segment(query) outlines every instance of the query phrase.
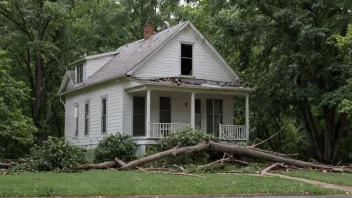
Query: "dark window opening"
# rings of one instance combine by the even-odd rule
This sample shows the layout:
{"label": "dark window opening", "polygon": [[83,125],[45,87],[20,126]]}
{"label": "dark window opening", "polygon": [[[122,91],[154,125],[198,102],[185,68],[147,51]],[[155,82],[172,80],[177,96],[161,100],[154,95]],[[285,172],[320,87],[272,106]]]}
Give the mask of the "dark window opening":
{"label": "dark window opening", "polygon": [[201,100],[199,99],[195,99],[195,127],[199,129],[201,129]]}
{"label": "dark window opening", "polygon": [[85,135],[88,135],[89,131],[89,103],[86,103],[85,106]]}
{"label": "dark window opening", "polygon": [[107,131],[107,100],[108,99],[104,98],[102,100],[102,115],[101,120],[102,124],[101,122],[102,126],[101,127],[102,133],[106,133]]}
{"label": "dark window opening", "polygon": [[171,123],[171,98],[169,97],[160,97],[160,123]]}
{"label": "dark window opening", "polygon": [[137,96],[133,97],[133,136],[145,136],[145,97],[135,97]]}
{"label": "dark window opening", "polygon": [[181,75],[192,75],[193,65],[193,60],[192,62],[193,55],[192,57],[193,51],[193,46],[189,44],[181,44]]}
{"label": "dark window opening", "polygon": [[79,84],[83,82],[83,65],[78,65],[77,68],[77,77],[76,75],[77,79],[77,84]]}
{"label": "dark window opening", "polygon": [[78,136],[79,126],[79,108],[78,104],[77,104],[74,109],[75,123],[75,136]]}

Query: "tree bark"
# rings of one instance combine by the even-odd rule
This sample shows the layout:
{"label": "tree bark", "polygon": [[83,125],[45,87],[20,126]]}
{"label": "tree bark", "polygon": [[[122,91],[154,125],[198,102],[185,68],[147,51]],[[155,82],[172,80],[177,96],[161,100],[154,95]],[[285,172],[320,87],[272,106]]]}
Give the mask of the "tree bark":
{"label": "tree bark", "polygon": [[172,149],[162,152],[142,158],[135,160],[121,167],[120,169],[127,169],[135,167],[141,164],[143,164],[157,160],[163,158],[170,156],[177,155],[185,153],[189,153],[203,151],[207,149],[209,145],[205,142],[203,142],[195,146],[184,147],[175,149]]}

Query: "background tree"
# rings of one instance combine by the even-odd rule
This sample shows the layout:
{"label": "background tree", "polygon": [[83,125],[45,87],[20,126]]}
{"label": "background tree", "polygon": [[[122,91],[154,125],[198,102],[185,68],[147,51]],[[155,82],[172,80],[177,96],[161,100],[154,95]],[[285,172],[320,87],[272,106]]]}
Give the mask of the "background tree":
{"label": "background tree", "polygon": [[339,55],[333,35],[345,35],[350,18],[351,5],[346,1],[326,1],[322,0],[306,1],[286,1],[260,0],[256,1],[238,0],[221,4],[220,7],[209,2],[208,7],[212,6],[212,13],[215,17],[215,23],[219,28],[219,39],[228,41],[218,45],[222,54],[228,57],[235,54],[235,58],[227,59],[234,65],[238,65],[247,83],[258,88],[254,99],[255,123],[257,128],[265,128],[272,122],[279,126],[287,124],[285,120],[289,120],[289,124],[299,127],[303,126],[315,154],[319,160],[332,163],[336,160],[340,141],[348,128],[347,113],[338,111],[338,107],[349,92],[344,88],[349,75],[347,71],[350,65],[346,64]]}
{"label": "background tree", "polygon": [[0,156],[5,158],[10,157],[19,157],[25,154],[33,143],[34,139],[33,133],[35,133],[36,129],[31,119],[27,116],[23,115],[21,106],[22,106],[26,99],[28,99],[28,95],[29,89],[26,87],[24,82],[18,81],[11,77],[9,74],[10,67],[8,66],[9,60],[5,58],[7,54],[2,50],[0,50],[0,118]]}

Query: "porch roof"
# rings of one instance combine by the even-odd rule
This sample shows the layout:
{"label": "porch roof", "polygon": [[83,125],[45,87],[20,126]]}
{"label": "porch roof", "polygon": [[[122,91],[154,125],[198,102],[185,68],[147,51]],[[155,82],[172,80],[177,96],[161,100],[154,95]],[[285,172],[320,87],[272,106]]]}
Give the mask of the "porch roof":
{"label": "porch roof", "polygon": [[194,91],[198,92],[215,91],[215,92],[220,91],[225,91],[231,93],[241,93],[246,95],[250,92],[252,92],[255,90],[252,88],[248,88],[244,87],[238,83],[227,82],[219,81],[215,81],[185,77],[176,77],[154,78],[144,78],[128,77],[129,80],[139,83],[125,89],[129,92],[133,92],[147,90],[147,89],[154,90],[154,89],[159,90],[182,91],[190,92]]}

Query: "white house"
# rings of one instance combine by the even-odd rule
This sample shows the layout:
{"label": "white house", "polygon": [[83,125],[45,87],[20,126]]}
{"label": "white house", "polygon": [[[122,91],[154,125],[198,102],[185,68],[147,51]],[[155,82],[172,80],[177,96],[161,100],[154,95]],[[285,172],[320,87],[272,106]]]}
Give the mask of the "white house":
{"label": "white house", "polygon": [[[190,21],[185,21],[154,35],[153,25],[146,25],[144,29],[144,39],[139,40],[120,47],[116,51],[85,57],[70,64],[76,68],[75,70],[66,72],[59,90],[59,96],[65,98],[65,137],[74,144],[89,147],[96,145],[103,137],[109,134],[119,132],[133,136],[140,153],[145,151],[145,145],[154,144],[156,139],[166,137],[170,131],[176,131],[188,127],[199,128],[205,133],[210,133],[225,140],[248,140],[249,126],[249,105],[248,96],[252,89],[242,87],[239,83],[239,77],[217,51]],[[245,96],[245,112],[246,118],[245,125],[234,125],[234,96]]]}

